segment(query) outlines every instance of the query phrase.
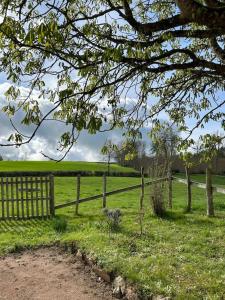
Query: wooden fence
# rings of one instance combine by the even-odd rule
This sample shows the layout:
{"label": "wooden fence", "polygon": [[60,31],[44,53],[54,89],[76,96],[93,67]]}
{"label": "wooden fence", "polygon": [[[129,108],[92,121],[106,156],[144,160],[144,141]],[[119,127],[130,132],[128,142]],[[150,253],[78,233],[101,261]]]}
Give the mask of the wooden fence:
{"label": "wooden fence", "polygon": [[[143,205],[144,191],[144,187],[156,183],[164,181],[172,181],[172,177],[170,178],[167,177],[145,182],[145,175],[142,168],[141,175],[141,182],[142,183],[111,191],[107,191],[107,177],[105,172],[91,172],[69,171],[43,172],[0,172],[0,219],[4,220],[17,219],[27,219],[40,217],[42,218],[54,216],[55,210],[74,205],[76,206],[75,210],[78,215],[79,204],[90,201],[102,198],[102,208],[106,207],[107,203],[107,197],[113,195],[122,193],[138,189],[140,189],[140,209]],[[58,177],[75,177],[77,181],[76,199],[66,203],[55,205],[54,200],[54,175]],[[102,176],[103,180],[102,193],[84,198],[80,198],[80,180],[81,176],[95,176],[97,177]],[[140,173],[118,173],[113,172],[107,176],[140,177]]]}
{"label": "wooden fence", "polygon": [[98,199],[102,199],[102,208],[106,207],[107,201],[107,197],[110,196],[134,190],[139,189],[141,190],[140,205],[140,209],[143,204],[142,202],[143,200],[144,186],[148,186],[157,183],[170,180],[168,179],[170,178],[166,177],[146,182],[145,183],[143,179],[144,175],[142,174],[141,180],[141,184],[134,185],[119,189],[107,192],[107,186],[106,175],[103,175],[103,192],[99,194],[80,199],[80,175],[78,175],[77,180],[77,197],[75,200],[65,203],[59,204],[55,206],[55,210],[63,208],[74,205],[76,205],[76,213],[78,213],[78,207],[80,203],[88,202],[94,200]]}
{"label": "wooden fence", "polygon": [[48,176],[40,176],[36,177],[28,176],[0,176],[0,218],[1,220],[38,218],[39,217],[44,218],[49,217],[54,214],[54,179],[52,175]]}

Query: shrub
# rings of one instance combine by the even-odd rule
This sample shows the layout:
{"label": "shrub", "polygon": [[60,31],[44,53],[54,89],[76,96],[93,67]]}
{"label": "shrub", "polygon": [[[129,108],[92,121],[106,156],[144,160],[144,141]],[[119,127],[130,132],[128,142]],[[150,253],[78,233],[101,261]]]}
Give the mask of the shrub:
{"label": "shrub", "polygon": [[[156,216],[163,217],[165,214],[165,202],[164,198],[165,182],[154,182],[151,187],[150,197],[150,201],[152,208],[153,212]],[[155,180],[166,176],[166,169],[164,161],[160,163],[156,158],[152,167],[151,172],[151,179]]]}
{"label": "shrub", "polygon": [[163,186],[159,184],[154,184],[152,188],[151,198],[151,202],[153,211],[156,216],[163,217],[165,214],[164,195],[163,194]]}
{"label": "shrub", "polygon": [[121,211],[118,209],[110,210],[106,208],[106,209],[103,210],[104,215],[106,216],[106,220],[108,225],[109,230],[112,231],[117,231],[119,229],[119,225],[121,220]]}
{"label": "shrub", "polygon": [[67,226],[68,224],[66,219],[64,218],[55,218],[53,221],[53,227],[56,232],[61,233],[65,232],[67,230]]}

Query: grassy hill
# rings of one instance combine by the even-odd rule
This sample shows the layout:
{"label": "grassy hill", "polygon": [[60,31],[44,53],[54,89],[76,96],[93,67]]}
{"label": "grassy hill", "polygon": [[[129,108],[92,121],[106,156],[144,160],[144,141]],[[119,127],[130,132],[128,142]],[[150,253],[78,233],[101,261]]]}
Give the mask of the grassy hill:
{"label": "grassy hill", "polygon": [[[105,163],[91,162],[80,162],[64,161],[60,162],[46,161],[1,161],[0,164],[0,171],[79,171],[107,171],[107,164]],[[118,165],[113,163],[112,165],[111,163],[110,170],[113,172],[134,172],[134,169],[125,167],[122,167]]]}

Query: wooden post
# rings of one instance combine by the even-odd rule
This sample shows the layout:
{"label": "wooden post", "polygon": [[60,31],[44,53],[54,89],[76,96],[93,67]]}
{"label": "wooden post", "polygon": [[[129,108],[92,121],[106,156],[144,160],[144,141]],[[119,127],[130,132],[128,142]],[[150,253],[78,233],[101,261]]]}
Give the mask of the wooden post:
{"label": "wooden post", "polygon": [[141,189],[140,204],[140,210],[144,209],[143,208],[144,193],[144,167],[141,167]]}
{"label": "wooden post", "polygon": [[[34,216],[34,184],[33,186],[34,181],[33,177],[30,177],[30,181],[31,193],[31,214],[33,218]],[[47,199],[49,194],[47,192],[46,197]],[[47,204],[48,200],[48,198],[46,201]],[[49,212],[46,213],[49,215]],[[47,186],[48,186],[47,182],[46,185]]]}
{"label": "wooden post", "polygon": [[55,216],[55,210],[54,195],[54,176],[51,174],[49,178],[50,178],[50,192],[49,190],[50,194],[50,212],[51,216]]}
{"label": "wooden post", "polygon": [[169,166],[168,173],[168,205],[171,210],[172,208],[172,177],[171,166]]}
{"label": "wooden post", "polygon": [[207,216],[214,216],[214,212],[213,197],[212,177],[212,168],[211,164],[209,164],[206,169],[206,188],[207,206]]}
{"label": "wooden post", "polygon": [[186,211],[189,212],[191,211],[192,207],[192,202],[191,187],[190,171],[189,169],[186,165],[185,168],[186,175],[187,185],[187,206]]}
{"label": "wooden post", "polygon": [[40,177],[40,190],[41,204],[41,215],[43,219],[44,217],[44,201],[43,186],[43,177]]}
{"label": "wooden post", "polygon": [[21,203],[22,215],[22,219],[24,219],[24,187],[23,182],[23,178],[21,175],[20,179],[21,189],[21,197],[20,195],[21,199]]}
{"label": "wooden post", "polygon": [[1,178],[1,194],[2,208],[2,219],[6,218],[5,217],[5,210],[4,206],[5,202],[4,204],[5,199],[4,194],[4,180],[2,176]]}
{"label": "wooden post", "polygon": [[79,204],[80,194],[80,174],[78,174],[77,177],[77,192],[76,205],[76,209],[75,214],[78,215]]}
{"label": "wooden post", "polygon": [[[45,183],[44,181],[45,189],[45,198],[46,204],[45,202],[46,212],[46,216],[49,217],[49,196],[48,198],[49,194],[49,181],[47,177],[45,177]],[[31,202],[31,210],[33,210],[32,205],[32,203],[33,199]],[[31,180],[31,185],[32,183],[32,178]],[[32,192],[32,187],[31,189],[31,194]],[[32,195],[31,198],[32,200]],[[33,212],[32,215],[33,217]]]}
{"label": "wooden post", "polygon": [[11,217],[10,216],[9,207],[9,179],[7,176],[6,181],[6,210],[7,218]]}
{"label": "wooden post", "polygon": [[[36,209],[36,215],[38,218],[39,214],[39,194],[38,192],[39,188],[38,181],[38,177],[35,177],[35,195],[36,201],[35,199]],[[49,192],[50,204],[50,215],[52,214],[51,207],[51,187]],[[51,179],[49,176],[50,184],[51,186]]]}
{"label": "wooden post", "polygon": [[[152,206],[152,198],[151,200],[152,192],[152,188],[150,184],[149,187],[149,203],[151,208]],[[149,166],[148,171],[149,182],[151,179],[151,174],[152,176],[151,171],[150,167]]]}
{"label": "wooden post", "polygon": [[20,212],[19,197],[19,181],[17,176],[16,178],[16,208],[17,214],[17,218],[18,220],[20,216]]}
{"label": "wooden post", "polygon": [[103,180],[103,205],[102,203],[103,208],[106,208],[106,183],[107,185],[106,180],[106,174],[104,171]]}
{"label": "wooden post", "polygon": [[28,188],[28,177],[25,177],[25,187],[26,191],[25,196],[26,194],[25,198],[26,196],[26,217],[29,218],[29,214],[30,216],[29,211],[29,202],[28,197],[29,199]]}
{"label": "wooden post", "polygon": [[14,180],[12,176],[11,179],[11,206],[12,218],[14,219],[15,218],[14,207],[14,187],[13,183],[14,185]]}

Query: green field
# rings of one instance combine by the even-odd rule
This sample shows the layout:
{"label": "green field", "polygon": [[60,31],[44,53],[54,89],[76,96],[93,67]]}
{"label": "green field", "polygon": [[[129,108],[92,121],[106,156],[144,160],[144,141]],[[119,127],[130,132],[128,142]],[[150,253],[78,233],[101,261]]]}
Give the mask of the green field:
{"label": "green field", "polygon": [[[217,175],[213,175],[213,185],[217,186],[221,186],[221,187],[225,186],[225,176]],[[191,177],[192,180],[195,181],[203,183],[205,183],[206,179],[206,175],[204,174],[192,174]],[[181,173],[180,173],[173,175],[176,177],[184,178],[186,177],[185,174]]]}
{"label": "green field", "polygon": [[[105,163],[87,162],[77,162],[65,161],[61,162],[45,161],[0,161],[0,172],[3,171],[66,171],[107,171],[107,164]],[[116,164],[112,163],[110,166],[110,170],[114,172],[134,172],[134,169],[125,167],[122,167]]]}
{"label": "green field", "polygon": [[[216,217],[210,218],[205,216],[206,207],[205,190],[193,187],[193,212],[188,214],[184,213],[186,201],[186,186],[180,183],[173,183],[173,197],[174,205],[173,210],[168,212],[167,216],[162,219],[153,216],[149,202],[149,187],[147,188],[144,203],[146,212],[144,218],[144,234],[140,236],[140,230],[138,209],[140,190],[108,197],[107,202],[108,208],[119,208],[122,212],[120,231],[109,234],[105,218],[102,212],[101,199],[80,205],[78,217],[74,215],[75,207],[69,207],[56,211],[57,217],[68,221],[68,230],[63,233],[58,233],[53,229],[54,220],[43,221],[37,220],[0,222],[0,254],[18,250],[23,246],[30,246],[42,244],[49,244],[56,241],[65,242],[76,241],[79,247],[97,259],[99,264],[105,268],[122,275],[137,286],[144,300],[144,295],[156,294],[170,296],[174,299],[224,299],[225,293],[225,202],[223,194],[215,194],[215,203]],[[63,203],[75,199],[76,182],[74,178],[56,178],[55,194],[57,203]],[[81,179],[81,197],[102,193],[102,177],[87,177]],[[108,181],[108,191],[134,184],[139,183],[140,178],[122,178],[110,177]]]}

